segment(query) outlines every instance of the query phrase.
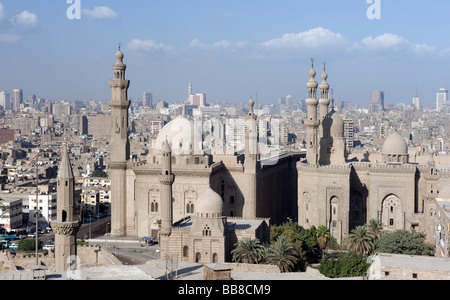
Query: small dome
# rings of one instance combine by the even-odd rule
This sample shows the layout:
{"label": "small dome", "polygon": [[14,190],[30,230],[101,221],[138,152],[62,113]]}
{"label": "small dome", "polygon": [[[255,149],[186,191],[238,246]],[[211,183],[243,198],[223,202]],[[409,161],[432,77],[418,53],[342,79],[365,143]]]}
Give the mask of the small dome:
{"label": "small dome", "polygon": [[196,202],[195,209],[196,215],[206,217],[205,213],[209,217],[221,217],[223,213],[223,201],[219,194],[218,194],[210,188],[199,195]]}
{"label": "small dome", "polygon": [[407,144],[405,140],[400,134],[396,133],[394,133],[387,138],[384,143],[383,150],[383,154],[397,154],[395,155],[403,154],[407,154],[408,152],[408,148]]}
{"label": "small dome", "polygon": [[123,61],[124,55],[120,50],[118,50],[115,56],[116,56],[116,59],[121,61],[122,59]]}

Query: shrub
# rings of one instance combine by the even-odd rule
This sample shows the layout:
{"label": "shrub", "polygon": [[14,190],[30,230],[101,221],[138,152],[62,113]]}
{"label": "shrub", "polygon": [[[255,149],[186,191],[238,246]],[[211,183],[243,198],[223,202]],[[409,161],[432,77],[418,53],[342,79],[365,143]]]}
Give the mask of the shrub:
{"label": "shrub", "polygon": [[330,278],[334,278],[355,277],[362,276],[368,269],[370,265],[367,261],[366,257],[355,252],[351,251],[346,253],[341,257],[337,259],[334,259],[326,257],[323,258],[320,265],[318,269],[322,274]]}

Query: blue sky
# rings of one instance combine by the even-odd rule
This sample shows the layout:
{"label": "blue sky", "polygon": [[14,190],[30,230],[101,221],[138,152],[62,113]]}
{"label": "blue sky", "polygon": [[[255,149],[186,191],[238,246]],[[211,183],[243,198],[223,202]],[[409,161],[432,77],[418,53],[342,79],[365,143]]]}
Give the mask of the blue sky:
{"label": "blue sky", "polygon": [[150,1],[138,0],[81,0],[81,19],[70,20],[67,16],[68,3],[64,0],[0,0],[0,90],[23,89],[25,96],[32,94],[53,100],[81,100],[92,99],[107,101],[110,96],[108,80],[112,78],[112,66],[118,42],[121,42],[127,66],[127,76],[132,82],[128,93],[132,99],[142,96],[143,91],[152,91],[155,100],[164,99],[178,103],[187,97],[188,83],[192,81],[194,92],[206,93],[208,102],[224,101],[246,103],[251,96],[261,103],[276,103],[278,98],[291,94],[297,100],[305,98],[311,57],[315,58],[319,84],[322,62],[327,62],[328,81],[333,89],[335,98],[368,105],[371,90],[384,90],[386,103],[410,103],[416,89],[423,102],[434,103],[436,91],[441,87],[450,88],[450,23],[448,19],[450,1],[440,0],[421,1],[401,0],[380,0],[381,19],[368,19],[367,11],[371,5],[367,0],[324,0],[320,1],[286,0],[183,0]]}

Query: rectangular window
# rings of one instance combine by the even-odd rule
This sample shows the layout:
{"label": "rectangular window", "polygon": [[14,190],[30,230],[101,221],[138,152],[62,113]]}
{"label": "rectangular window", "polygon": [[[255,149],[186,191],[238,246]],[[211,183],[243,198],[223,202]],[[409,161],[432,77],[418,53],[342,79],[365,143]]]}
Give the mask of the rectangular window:
{"label": "rectangular window", "polygon": [[394,219],[390,219],[389,222],[390,222],[390,226],[393,226],[394,224]]}

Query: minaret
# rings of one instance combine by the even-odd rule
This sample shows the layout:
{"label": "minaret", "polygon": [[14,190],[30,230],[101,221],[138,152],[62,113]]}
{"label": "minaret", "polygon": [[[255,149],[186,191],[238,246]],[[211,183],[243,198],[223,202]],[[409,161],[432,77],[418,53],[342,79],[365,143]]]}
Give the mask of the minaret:
{"label": "minaret", "polygon": [[189,82],[188,95],[189,96],[193,95],[192,94],[192,86],[191,82]]}
{"label": "minaret", "polygon": [[76,236],[80,226],[80,221],[77,215],[75,215],[74,190],[74,178],[72,168],[66,147],[65,147],[58,173],[57,182],[57,216],[56,221],[51,221],[51,226],[55,234],[55,267],[57,272],[71,271],[75,270],[76,266],[72,264],[74,260],[70,257],[75,257],[77,253],[76,244]]}
{"label": "minaret", "polygon": [[166,138],[163,148],[161,161],[162,165],[161,174],[159,178],[161,185],[160,199],[161,203],[161,228],[159,232],[161,236],[166,236],[171,234],[173,219],[172,194],[172,185],[174,181],[174,175],[172,174],[171,149],[169,143]]}
{"label": "minaret", "polygon": [[319,121],[317,118],[317,106],[319,101],[317,100],[316,95],[318,84],[315,80],[316,73],[314,69],[314,60],[315,59],[311,58],[312,66],[309,72],[310,79],[307,84],[308,92],[308,97],[305,101],[307,108],[307,120],[305,120],[306,132],[306,137],[307,161],[309,164],[316,165],[318,162],[318,131]]}
{"label": "minaret", "polygon": [[323,72],[321,76],[322,80],[322,82],[319,87],[320,89],[320,97],[319,102],[320,110],[319,108],[320,116],[320,120],[323,120],[328,113],[329,112],[329,108],[330,100],[328,96],[329,92],[329,85],[326,80],[327,80],[328,76],[326,72],[326,63],[323,63],[324,67]]}
{"label": "minaret", "polygon": [[326,81],[328,77],[326,70],[326,63],[323,63],[324,66],[322,76],[321,74],[322,82],[319,86],[320,90],[319,109],[320,120],[319,133],[320,142],[319,153],[319,165],[330,165],[330,160],[331,148],[332,140],[330,134],[331,125],[332,121],[329,114],[329,103],[330,105],[329,90],[330,86]]}
{"label": "minaret", "polygon": [[131,81],[125,79],[126,65],[122,63],[124,55],[120,50],[120,43],[119,49],[116,55],[116,64],[113,65],[114,79],[109,81],[112,93],[112,98],[108,103],[111,109],[111,118],[112,122],[111,126],[110,161],[109,167],[110,169],[112,202],[111,205],[111,236],[126,236],[126,174],[127,164],[130,154],[130,146],[128,134],[129,130],[128,124],[130,103],[127,92]]}
{"label": "minaret", "polygon": [[259,159],[260,157],[258,149],[257,115],[254,112],[254,102],[251,98],[249,102],[249,112],[246,118],[245,147],[244,175],[245,181],[244,188],[245,186],[244,195],[244,203],[242,215],[243,218],[252,219],[256,219],[257,209],[257,175],[259,172]]}

